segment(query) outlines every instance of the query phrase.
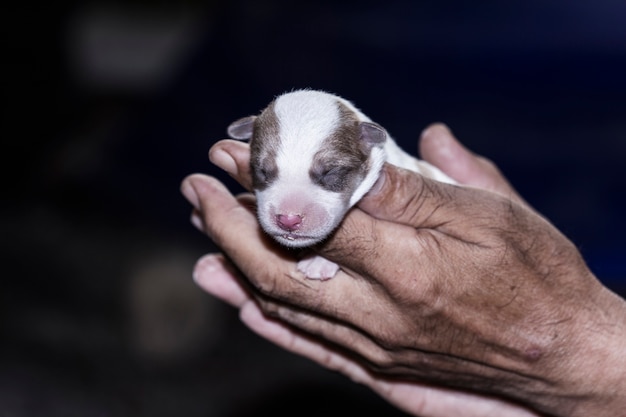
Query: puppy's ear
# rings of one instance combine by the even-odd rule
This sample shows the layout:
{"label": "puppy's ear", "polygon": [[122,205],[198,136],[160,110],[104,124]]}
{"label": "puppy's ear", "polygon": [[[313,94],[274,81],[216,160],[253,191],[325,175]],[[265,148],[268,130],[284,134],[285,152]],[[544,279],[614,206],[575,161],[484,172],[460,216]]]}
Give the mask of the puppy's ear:
{"label": "puppy's ear", "polygon": [[382,127],[377,124],[370,122],[359,122],[360,136],[360,145],[368,151],[375,147],[379,147],[383,146],[387,138],[387,133]]}
{"label": "puppy's ear", "polygon": [[248,140],[252,137],[254,125],[257,116],[249,116],[237,120],[229,125],[227,132],[230,137],[234,139],[241,140]]}

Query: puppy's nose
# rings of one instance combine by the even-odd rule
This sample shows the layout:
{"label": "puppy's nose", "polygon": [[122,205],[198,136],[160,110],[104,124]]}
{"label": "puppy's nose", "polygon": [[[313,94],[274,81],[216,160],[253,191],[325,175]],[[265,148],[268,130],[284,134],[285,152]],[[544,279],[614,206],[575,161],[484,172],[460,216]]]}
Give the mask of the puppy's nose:
{"label": "puppy's nose", "polygon": [[303,219],[302,215],[294,214],[276,214],[276,220],[279,227],[284,230],[289,232],[294,231],[299,229]]}

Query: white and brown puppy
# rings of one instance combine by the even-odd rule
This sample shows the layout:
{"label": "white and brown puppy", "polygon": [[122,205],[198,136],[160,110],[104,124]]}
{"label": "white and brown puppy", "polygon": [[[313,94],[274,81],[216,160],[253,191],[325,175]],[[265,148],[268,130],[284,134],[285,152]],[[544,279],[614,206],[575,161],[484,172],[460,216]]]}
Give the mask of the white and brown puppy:
{"label": "white and brown puppy", "polygon": [[[404,153],[382,127],[374,123],[349,102],[337,96],[325,92],[310,90],[297,90],[279,96],[257,116],[250,116],[237,120],[228,127],[228,135],[235,139],[250,141],[252,183],[257,198],[258,216],[262,228],[277,241],[289,247],[306,247],[322,241],[338,226],[347,212],[374,184],[385,161],[443,182],[455,183],[435,167]],[[312,279],[329,279],[339,270],[337,265],[321,257],[312,255],[298,262],[298,269]]]}

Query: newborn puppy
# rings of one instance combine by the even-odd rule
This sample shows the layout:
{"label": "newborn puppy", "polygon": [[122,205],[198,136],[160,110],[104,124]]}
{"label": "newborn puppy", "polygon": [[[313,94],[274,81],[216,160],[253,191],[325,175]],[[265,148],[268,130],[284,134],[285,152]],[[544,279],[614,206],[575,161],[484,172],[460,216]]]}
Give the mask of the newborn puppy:
{"label": "newborn puppy", "polygon": [[[455,182],[436,168],[405,153],[397,145],[382,127],[374,123],[349,102],[337,96],[322,91],[298,90],[279,96],[257,116],[250,116],[237,120],[227,128],[230,138],[250,141],[252,183],[257,200],[259,222],[264,230],[280,243],[289,247],[307,247],[322,241],[338,226],[347,212],[373,186],[385,161],[443,182]],[[310,255],[298,262],[298,269],[311,279],[328,279],[333,277],[339,269],[338,265],[318,256]]]}

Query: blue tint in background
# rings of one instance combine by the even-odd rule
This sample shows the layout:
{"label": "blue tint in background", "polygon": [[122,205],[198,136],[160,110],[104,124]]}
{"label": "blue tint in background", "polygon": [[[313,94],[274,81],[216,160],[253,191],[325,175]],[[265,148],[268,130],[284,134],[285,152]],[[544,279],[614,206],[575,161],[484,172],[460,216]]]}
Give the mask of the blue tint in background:
{"label": "blue tint in background", "polygon": [[189,278],[196,258],[215,248],[188,223],[190,207],[178,192],[179,183],[189,172],[209,173],[240,189],[206,159],[210,144],[225,137],[226,126],[236,118],[260,111],[275,95],[296,88],[310,87],[331,91],[349,99],[389,131],[406,150],[414,150],[421,130],[434,121],[445,122],[467,147],[495,161],[519,192],[577,245],[597,276],[614,291],[626,295],[626,164],[626,3],[614,1],[436,2],[406,1],[230,1],[178,3],[126,2],[78,2],[49,9],[15,6],[5,11],[7,53],[3,65],[6,112],[3,145],[7,173],[1,247],[6,259],[2,294],[3,366],[0,370],[0,408],[12,415],[121,415],[239,416],[288,413],[281,405],[285,396],[297,399],[306,392],[332,399],[334,407],[317,404],[302,413],[334,415],[362,409],[392,415],[393,411],[366,390],[281,351],[251,335],[237,321],[236,312],[198,291]]}

